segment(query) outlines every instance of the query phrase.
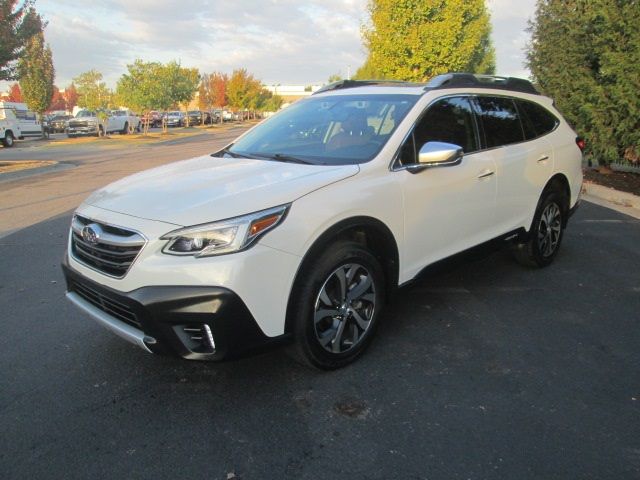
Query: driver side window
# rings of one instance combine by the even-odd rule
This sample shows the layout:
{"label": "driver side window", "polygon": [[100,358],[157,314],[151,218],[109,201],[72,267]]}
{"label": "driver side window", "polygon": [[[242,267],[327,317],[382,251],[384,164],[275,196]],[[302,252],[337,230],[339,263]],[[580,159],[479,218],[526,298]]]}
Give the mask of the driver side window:
{"label": "driver side window", "polygon": [[415,163],[417,153],[424,144],[431,141],[450,143],[461,146],[465,154],[473,152],[478,150],[478,145],[475,128],[474,116],[469,99],[465,97],[450,97],[438,101],[430,106],[427,111],[415,126],[413,131],[401,149],[400,158],[403,165]]}

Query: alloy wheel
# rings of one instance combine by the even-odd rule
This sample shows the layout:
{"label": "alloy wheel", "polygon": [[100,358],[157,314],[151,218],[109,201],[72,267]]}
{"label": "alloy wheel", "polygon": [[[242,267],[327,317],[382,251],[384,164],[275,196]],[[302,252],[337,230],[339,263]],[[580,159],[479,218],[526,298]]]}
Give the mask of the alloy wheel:
{"label": "alloy wheel", "polygon": [[316,299],[314,313],[314,331],[319,342],[325,350],[337,354],[349,351],[361,342],[371,325],[376,306],[376,293],[372,275],[367,268],[360,264],[350,263],[341,266],[332,272],[324,282]]}
{"label": "alloy wheel", "polygon": [[555,203],[549,203],[542,212],[538,228],[538,248],[543,257],[550,257],[556,250],[559,243],[561,232],[561,212],[559,206]]}

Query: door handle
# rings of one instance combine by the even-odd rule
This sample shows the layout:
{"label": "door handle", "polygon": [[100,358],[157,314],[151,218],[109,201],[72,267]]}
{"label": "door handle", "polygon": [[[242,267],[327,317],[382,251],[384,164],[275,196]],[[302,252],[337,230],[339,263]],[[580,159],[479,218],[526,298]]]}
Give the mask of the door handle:
{"label": "door handle", "polygon": [[491,170],[485,170],[478,175],[478,179],[481,179],[489,177],[493,175],[494,175],[495,172]]}
{"label": "door handle", "polygon": [[549,156],[547,155],[542,155],[537,161],[538,163],[543,162],[549,159]]}

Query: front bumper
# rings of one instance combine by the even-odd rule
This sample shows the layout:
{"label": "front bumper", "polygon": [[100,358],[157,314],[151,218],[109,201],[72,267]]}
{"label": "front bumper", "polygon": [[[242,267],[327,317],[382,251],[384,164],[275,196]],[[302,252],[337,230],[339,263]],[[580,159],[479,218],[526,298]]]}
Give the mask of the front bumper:
{"label": "front bumper", "polygon": [[95,134],[99,131],[97,126],[88,126],[86,127],[68,127],[67,130],[67,134],[80,135],[84,135]]}
{"label": "front bumper", "polygon": [[284,343],[288,340],[288,335],[269,337],[265,335],[240,297],[231,290],[220,287],[186,286],[157,286],[143,287],[124,294],[90,280],[70,268],[66,255],[62,267],[67,284],[67,296],[73,303],[100,323],[115,333],[149,352],[176,355],[186,359],[201,360],[220,360],[238,357]]}

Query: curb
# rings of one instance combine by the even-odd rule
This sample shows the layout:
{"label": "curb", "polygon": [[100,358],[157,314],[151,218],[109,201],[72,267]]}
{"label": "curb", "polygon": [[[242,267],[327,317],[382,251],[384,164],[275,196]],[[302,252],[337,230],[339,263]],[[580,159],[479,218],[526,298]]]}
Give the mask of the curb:
{"label": "curb", "polygon": [[582,195],[585,200],[610,208],[634,217],[640,219],[640,196],[629,193],[616,190],[612,188],[603,186],[590,182],[584,181],[582,188]]}

